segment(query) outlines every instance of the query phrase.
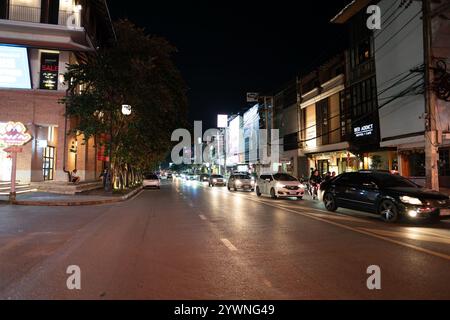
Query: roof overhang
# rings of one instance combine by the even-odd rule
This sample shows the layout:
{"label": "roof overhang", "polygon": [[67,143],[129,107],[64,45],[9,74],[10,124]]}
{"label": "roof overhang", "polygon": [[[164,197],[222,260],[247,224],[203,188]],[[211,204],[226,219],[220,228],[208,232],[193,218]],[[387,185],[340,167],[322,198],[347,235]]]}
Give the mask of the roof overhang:
{"label": "roof overhang", "polygon": [[94,51],[94,47],[86,33],[84,28],[80,27],[74,28],[70,28],[66,26],[17,21],[0,19],[0,43],[2,43],[47,49],[52,49],[72,51]]}
{"label": "roof overhang", "polygon": [[360,11],[369,5],[374,0],[353,0],[338,13],[335,17],[331,19],[330,23],[343,24],[347,22],[347,21]]}

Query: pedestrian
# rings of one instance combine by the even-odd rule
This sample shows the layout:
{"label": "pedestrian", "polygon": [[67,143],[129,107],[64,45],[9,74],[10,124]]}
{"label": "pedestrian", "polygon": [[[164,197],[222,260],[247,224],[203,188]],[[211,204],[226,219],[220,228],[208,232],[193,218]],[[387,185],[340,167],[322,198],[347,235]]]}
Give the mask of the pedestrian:
{"label": "pedestrian", "polygon": [[104,189],[106,185],[107,176],[107,172],[108,172],[106,168],[101,172],[101,173],[99,177],[100,178],[102,179],[103,187]]}
{"label": "pedestrian", "polygon": [[311,194],[314,201],[318,196],[318,191],[322,182],[322,178],[318,170],[315,170],[313,173],[312,177],[310,178],[310,182]]}
{"label": "pedestrian", "polygon": [[316,169],[312,168],[310,170],[310,180],[314,175],[315,171],[318,171]]}
{"label": "pedestrian", "polygon": [[323,179],[327,182],[330,181],[332,177],[331,172],[328,171],[325,176],[325,179]]}
{"label": "pedestrian", "polygon": [[74,169],[71,174],[71,182],[75,184],[76,184],[80,182],[80,178],[77,172],[78,172],[77,169]]}

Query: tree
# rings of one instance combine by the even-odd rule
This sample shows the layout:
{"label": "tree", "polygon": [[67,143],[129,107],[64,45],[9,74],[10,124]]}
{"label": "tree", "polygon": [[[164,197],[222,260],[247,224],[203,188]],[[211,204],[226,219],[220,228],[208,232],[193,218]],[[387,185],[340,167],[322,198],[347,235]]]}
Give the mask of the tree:
{"label": "tree", "polygon": [[[126,20],[120,20],[114,24],[117,37],[117,41],[108,46],[101,48],[84,62],[69,65],[65,77],[70,93],[63,101],[67,106],[67,115],[78,120],[73,132],[77,134],[82,134],[85,140],[95,136],[105,135],[109,138],[104,142],[111,155],[110,163],[115,183],[121,187],[125,185],[120,181],[130,181],[122,176],[132,172],[145,171],[164,159],[172,145],[171,134],[176,128],[183,127],[187,124],[187,109],[186,86],[172,59],[176,49],[161,37],[146,35],[143,29],[138,28]],[[132,114],[128,116],[121,115],[122,104],[132,105]]]}

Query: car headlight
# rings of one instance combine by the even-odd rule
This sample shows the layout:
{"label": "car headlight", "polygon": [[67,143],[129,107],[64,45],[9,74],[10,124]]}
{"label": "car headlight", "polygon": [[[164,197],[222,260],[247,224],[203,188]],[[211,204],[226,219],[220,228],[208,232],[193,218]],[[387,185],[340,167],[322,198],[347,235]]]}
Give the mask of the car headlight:
{"label": "car headlight", "polygon": [[213,183],[217,183],[217,179],[213,179]]}
{"label": "car headlight", "polygon": [[400,198],[401,202],[406,203],[404,204],[419,205],[423,205],[422,201],[420,199],[408,196],[401,196]]}
{"label": "car headlight", "polygon": [[236,185],[242,185],[242,182],[240,180],[236,180],[235,184],[236,182]]}
{"label": "car headlight", "polygon": [[253,179],[251,182],[252,187],[253,186],[255,185],[255,181]]}
{"label": "car headlight", "polygon": [[303,184],[299,184],[298,187],[301,189],[305,189],[305,186]]}

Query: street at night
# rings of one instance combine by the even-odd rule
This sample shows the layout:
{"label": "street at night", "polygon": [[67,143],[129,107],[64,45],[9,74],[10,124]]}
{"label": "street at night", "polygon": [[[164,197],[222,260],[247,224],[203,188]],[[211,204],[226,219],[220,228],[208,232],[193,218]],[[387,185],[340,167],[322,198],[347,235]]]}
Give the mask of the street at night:
{"label": "street at night", "polygon": [[[310,310],[317,319],[329,311],[334,316],[391,315],[385,306],[414,313],[448,309],[437,304],[450,300],[450,0],[413,0],[241,1],[0,0],[0,309],[11,306],[16,317],[28,310],[35,317],[59,304],[65,311],[56,315],[63,320],[70,313],[84,320],[86,304],[99,309],[89,316],[104,319],[107,312],[125,320],[146,317],[159,320],[244,319],[284,320],[298,319]],[[358,305],[363,307],[364,313],[355,312]]]}
{"label": "street at night", "polygon": [[[5,299],[276,299],[449,299],[450,225],[447,221],[431,225],[398,224],[389,226],[379,219],[362,213],[340,210],[336,213],[327,213],[319,203],[311,200],[274,200],[245,192],[230,192],[224,188],[210,188],[197,182],[176,181],[163,183],[161,190],[146,190],[128,202],[113,206],[105,205],[67,208],[53,207],[17,207],[4,205],[0,207],[0,298]],[[66,269],[71,265],[78,265],[82,271],[81,291],[68,291],[66,285]],[[382,290],[370,291],[366,287],[367,268],[372,265],[380,265]]]}

